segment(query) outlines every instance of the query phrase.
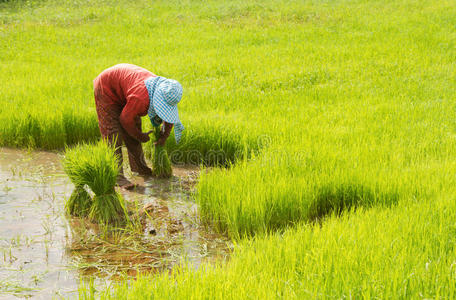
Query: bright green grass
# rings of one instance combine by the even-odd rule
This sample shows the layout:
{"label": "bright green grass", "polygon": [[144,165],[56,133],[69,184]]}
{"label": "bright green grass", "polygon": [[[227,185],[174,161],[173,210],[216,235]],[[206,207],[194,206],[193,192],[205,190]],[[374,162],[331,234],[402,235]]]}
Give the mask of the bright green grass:
{"label": "bright green grass", "polygon": [[[400,260],[390,262],[391,257],[382,255],[382,249],[395,241],[395,230],[401,230],[424,216],[432,216],[431,206],[443,197],[454,198],[456,151],[455,93],[456,89],[456,6],[453,1],[343,1],[238,1],[117,1],[53,1],[40,4],[1,4],[0,17],[0,59],[0,144],[21,147],[59,148],[77,141],[95,139],[98,135],[92,91],[92,79],[105,68],[120,62],[134,63],[161,75],[177,79],[184,85],[184,97],[180,105],[180,116],[186,128],[181,144],[176,146],[172,137],[166,145],[171,161],[233,166],[226,170],[214,170],[202,176],[197,194],[202,220],[235,239],[285,230],[289,243],[320,229],[285,229],[351,208],[372,208],[367,217],[361,212],[351,219],[330,218],[322,224],[321,244],[310,255],[320,259],[314,270],[306,265],[302,274],[281,273],[277,280],[260,282],[260,267],[248,269],[247,260],[266,249],[276,249],[277,238],[264,237],[264,243],[242,246],[243,251],[234,253],[232,261],[246,265],[245,269],[227,266],[228,281],[203,279],[216,292],[236,287],[240,296],[268,291],[278,285],[303,284],[294,279],[306,275],[312,284],[306,289],[324,291],[327,286],[335,290],[328,295],[342,296],[352,286],[354,295],[365,289],[386,299],[400,290],[369,290],[373,285],[354,273],[346,278],[341,274],[357,263],[357,253],[378,257],[360,274],[370,274],[389,265],[395,266],[380,282],[381,286],[403,282],[417,274],[408,262],[413,261],[422,267],[428,261],[418,254],[425,245],[433,246],[441,256],[435,273],[421,277],[430,294],[438,292],[436,278],[441,270],[444,280],[448,277],[453,252],[440,250],[438,241],[431,238],[433,231],[412,231],[404,244],[408,247]],[[330,258],[340,250],[335,244],[325,244],[325,232],[332,230],[348,242],[358,225],[366,230],[364,239],[353,245],[353,258],[346,263],[332,264]],[[381,219],[391,208],[397,216],[395,224],[384,221],[390,227],[378,241],[369,236],[368,225]],[[257,263],[288,264],[286,254],[272,253]],[[199,292],[180,282],[175,291],[189,297]],[[396,206],[409,210],[409,199],[417,199],[424,204],[413,204],[414,214],[402,216]],[[197,280],[199,273],[184,271],[181,280]],[[207,278],[225,278],[224,267]],[[442,218],[441,227],[452,226],[451,218]],[[418,296],[419,287],[411,285],[411,294]],[[163,290],[175,288],[170,280]],[[245,276],[259,280],[244,281]]]}
{"label": "bright green grass", "polygon": [[107,194],[113,192],[119,172],[118,163],[118,159],[115,154],[114,149],[102,140],[92,144],[81,144],[74,147],[70,147],[66,149],[63,161],[63,165],[65,172],[75,186],[88,186],[97,195]]}
{"label": "bright green grass", "polygon": [[0,144],[54,148],[78,141],[98,138],[98,132],[92,92],[92,79],[104,68],[120,62],[131,62],[145,67],[158,74],[179,79],[185,88],[184,98],[180,105],[180,115],[187,129],[180,145],[176,146],[172,137],[166,146],[173,162],[224,164],[255,155],[255,162],[238,164],[228,172],[215,172],[202,180],[198,200],[204,209],[203,218],[208,222],[216,221],[219,228],[234,237],[266,231],[338,209],[339,199],[332,205],[319,205],[314,213],[308,209],[321,196],[319,190],[330,189],[330,195],[351,187],[359,187],[347,201],[359,206],[380,202],[386,204],[395,203],[403,197],[427,193],[428,189],[448,182],[446,167],[453,166],[456,147],[453,97],[455,92],[454,7],[451,1],[365,2],[273,2],[157,2],[119,3],[111,5],[96,1],[67,2],[49,2],[28,6],[3,5],[1,20],[3,20],[0,77],[4,83],[0,88]]}
{"label": "bright green grass", "polygon": [[[119,173],[118,158],[115,153],[115,149],[102,140],[92,144],[82,144],[66,149],[64,158],[62,162],[65,172],[75,186],[75,190],[66,203],[66,211],[72,215],[79,216],[88,216],[91,220],[102,224],[115,223],[124,223],[128,218],[123,197],[115,191],[116,180]],[[95,194],[93,200],[85,189],[86,185]]]}
{"label": "bright green grass", "polygon": [[68,215],[80,217],[87,217],[89,214],[93,199],[88,192],[83,186],[75,186],[75,188],[70,196],[65,203],[65,210]]}
{"label": "bright green grass", "polygon": [[[157,177],[168,178],[172,176],[172,166],[165,147],[157,144],[153,146],[154,150],[153,161],[153,166],[152,171],[153,175]],[[155,140],[156,141],[160,138],[161,132],[161,126],[154,128],[154,132]]]}
{"label": "bright green grass", "polygon": [[[144,276],[131,284],[125,283],[100,295],[102,299],[303,299],[376,299],[454,299],[456,292],[455,258],[456,228],[454,220],[456,209],[454,196],[434,202],[425,201],[417,202],[406,201],[393,209],[374,208],[368,211],[361,209],[355,213],[347,214],[340,218],[329,218],[320,226],[301,225],[281,235],[277,234],[244,242],[239,245],[228,262],[220,265],[203,265],[197,271],[184,267],[170,277],[168,273],[156,277]],[[81,287],[82,299],[90,298],[89,286]]]}

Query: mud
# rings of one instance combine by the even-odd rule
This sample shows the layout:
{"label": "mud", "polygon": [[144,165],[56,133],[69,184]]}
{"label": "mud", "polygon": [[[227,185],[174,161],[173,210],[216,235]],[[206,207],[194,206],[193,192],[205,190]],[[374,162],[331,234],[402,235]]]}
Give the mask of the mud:
{"label": "mud", "polygon": [[141,185],[136,191],[119,190],[127,201],[132,215],[137,221],[133,228],[112,230],[101,229],[96,225],[82,219],[67,217],[64,212],[65,197],[69,197],[74,188],[62,170],[60,162],[61,157],[58,153],[21,151],[0,147],[0,299],[23,298],[44,299],[76,296],[79,281],[91,278],[99,285],[109,284],[117,279],[136,275],[140,272],[169,272],[178,263],[190,263],[196,268],[204,261],[227,259],[231,247],[230,243],[223,237],[201,226],[198,219],[197,207],[192,198],[199,171],[198,167],[174,167],[174,175],[170,180],[138,177],[126,172],[131,179]]}

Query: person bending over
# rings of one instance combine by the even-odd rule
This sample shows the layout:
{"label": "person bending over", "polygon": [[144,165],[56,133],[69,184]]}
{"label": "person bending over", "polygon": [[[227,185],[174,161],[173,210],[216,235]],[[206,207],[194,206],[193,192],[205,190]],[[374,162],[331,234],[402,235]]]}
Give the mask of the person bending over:
{"label": "person bending over", "polygon": [[155,75],[151,72],[138,66],[130,64],[118,64],[101,72],[94,80],[94,95],[99,127],[102,138],[106,139],[110,144],[115,146],[116,152],[119,158],[119,168],[120,172],[117,179],[117,184],[123,189],[131,189],[136,186],[125,178],[122,166],[123,161],[121,147],[124,142],[128,152],[128,156],[131,170],[145,176],[152,174],[151,169],[146,164],[141,143],[149,141],[152,130],[143,134],[141,124],[141,117],[148,115],[153,126],[158,127],[163,123],[160,138],[155,142],[163,146],[174,125],[175,139],[178,144],[184,127],[179,119],[177,105],[181,101],[183,89],[178,81]]}

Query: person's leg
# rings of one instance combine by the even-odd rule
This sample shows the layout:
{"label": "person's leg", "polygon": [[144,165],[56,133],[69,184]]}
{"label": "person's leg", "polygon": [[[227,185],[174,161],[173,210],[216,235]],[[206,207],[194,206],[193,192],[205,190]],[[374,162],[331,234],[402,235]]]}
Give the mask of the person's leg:
{"label": "person's leg", "polygon": [[[152,173],[151,169],[147,166],[144,155],[141,143],[126,133],[126,132],[122,127],[121,134],[122,138],[127,148],[128,152],[128,156],[131,169],[133,172],[137,172],[141,175],[151,175]],[[141,120],[138,118],[136,121],[136,125],[141,131]]]}
{"label": "person's leg", "polygon": [[116,184],[123,188],[128,189],[134,188],[133,184],[125,178],[122,165],[123,165],[122,148],[122,135],[119,133],[122,129],[119,119],[121,111],[121,108],[111,104],[111,103],[102,92],[102,89],[98,87],[95,81],[94,87],[95,101],[99,127],[102,138],[107,140],[109,144],[115,147],[115,152],[118,157],[119,165],[119,173]]}

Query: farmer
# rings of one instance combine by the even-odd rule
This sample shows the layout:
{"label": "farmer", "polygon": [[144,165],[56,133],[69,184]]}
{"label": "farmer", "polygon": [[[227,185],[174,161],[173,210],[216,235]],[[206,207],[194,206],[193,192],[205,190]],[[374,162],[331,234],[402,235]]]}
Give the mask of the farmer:
{"label": "farmer", "polygon": [[141,143],[149,141],[149,135],[154,131],[142,132],[141,121],[142,116],[148,115],[154,127],[158,127],[163,123],[160,137],[155,143],[163,146],[174,125],[175,138],[177,143],[179,142],[184,128],[178,117],[177,105],[182,98],[182,87],[178,81],[155,75],[146,69],[130,64],[119,64],[105,70],[94,79],[94,93],[100,133],[111,145],[115,145],[116,153],[119,158],[119,167],[120,171],[116,184],[125,189],[131,189],[136,186],[125,178],[122,166],[123,161],[121,147],[123,142],[126,146],[131,170],[145,176],[152,174],[151,169],[146,164]]}

